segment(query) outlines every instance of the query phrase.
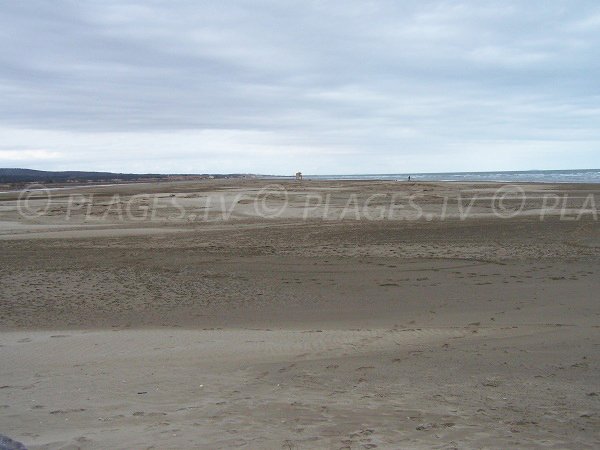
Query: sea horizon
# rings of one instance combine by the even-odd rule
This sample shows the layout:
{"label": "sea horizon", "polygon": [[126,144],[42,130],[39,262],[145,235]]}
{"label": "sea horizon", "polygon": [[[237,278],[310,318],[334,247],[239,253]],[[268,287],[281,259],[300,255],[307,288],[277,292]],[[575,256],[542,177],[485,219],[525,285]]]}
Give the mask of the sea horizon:
{"label": "sea horizon", "polygon": [[304,179],[325,180],[390,180],[407,181],[410,175],[412,181],[436,181],[459,182],[529,182],[552,183],[600,183],[600,169],[572,169],[566,170],[555,169],[551,170],[496,171],[429,172],[413,173],[365,174],[345,174],[337,175],[333,174],[319,175],[305,174]]}

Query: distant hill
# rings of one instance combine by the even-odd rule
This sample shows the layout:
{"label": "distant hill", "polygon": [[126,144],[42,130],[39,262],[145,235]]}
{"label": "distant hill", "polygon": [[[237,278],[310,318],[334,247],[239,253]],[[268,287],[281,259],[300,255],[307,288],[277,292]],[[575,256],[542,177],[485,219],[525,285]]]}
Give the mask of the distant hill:
{"label": "distant hill", "polygon": [[100,172],[76,171],[44,171],[20,168],[0,168],[0,183],[25,183],[29,182],[52,183],[85,182],[129,181],[169,179],[179,177],[201,177],[230,178],[245,177],[249,175],[237,174],[220,174],[216,175],[204,174],[179,174],[175,175],[159,174],[143,174]]}
{"label": "distant hill", "polygon": [[71,171],[45,171],[17,168],[0,168],[0,183],[40,182],[51,183],[98,181],[105,181],[117,179],[127,181],[148,178],[166,178],[166,175],[154,174],[130,174],[103,172]]}

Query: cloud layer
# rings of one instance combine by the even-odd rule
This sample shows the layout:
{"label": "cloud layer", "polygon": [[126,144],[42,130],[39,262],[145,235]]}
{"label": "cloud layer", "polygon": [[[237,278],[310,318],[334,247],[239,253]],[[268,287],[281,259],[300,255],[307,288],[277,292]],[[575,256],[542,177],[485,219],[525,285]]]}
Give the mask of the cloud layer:
{"label": "cloud layer", "polygon": [[4,2],[0,8],[0,166],[60,169],[179,172],[328,173],[386,173],[397,172],[600,167],[600,8],[595,1],[565,2],[350,1],[324,2],[234,1],[221,4],[214,2]]}

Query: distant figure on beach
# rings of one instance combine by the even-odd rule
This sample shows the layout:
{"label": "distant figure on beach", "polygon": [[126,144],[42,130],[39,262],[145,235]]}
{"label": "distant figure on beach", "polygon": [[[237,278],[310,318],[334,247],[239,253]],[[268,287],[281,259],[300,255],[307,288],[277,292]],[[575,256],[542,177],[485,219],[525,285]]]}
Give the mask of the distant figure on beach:
{"label": "distant figure on beach", "polygon": [[411,181],[411,177],[409,174],[408,179],[409,183]]}
{"label": "distant figure on beach", "polygon": [[303,178],[302,173],[300,172],[296,172],[295,177],[296,180],[301,181]]}

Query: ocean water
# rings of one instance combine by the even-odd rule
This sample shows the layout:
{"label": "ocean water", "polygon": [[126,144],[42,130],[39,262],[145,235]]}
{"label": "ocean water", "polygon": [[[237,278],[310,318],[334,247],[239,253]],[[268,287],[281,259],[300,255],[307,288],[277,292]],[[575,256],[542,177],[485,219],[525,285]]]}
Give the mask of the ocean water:
{"label": "ocean water", "polygon": [[520,171],[476,172],[425,173],[373,174],[335,175],[305,175],[305,179],[326,180],[399,180],[403,181],[407,180],[410,174],[411,180],[420,181],[487,182],[531,182],[554,183],[600,183],[600,169],[584,169],[582,170],[542,170]]}

